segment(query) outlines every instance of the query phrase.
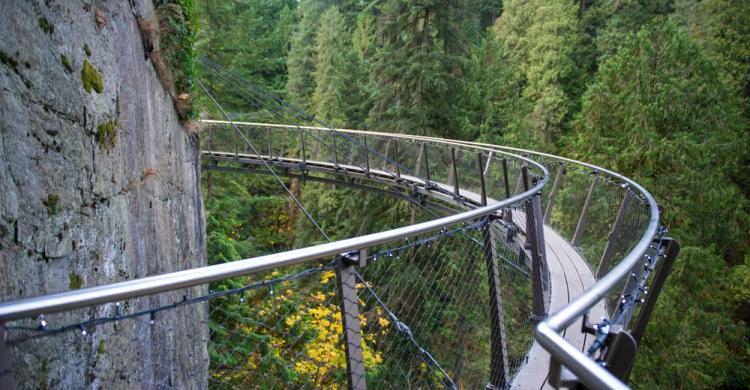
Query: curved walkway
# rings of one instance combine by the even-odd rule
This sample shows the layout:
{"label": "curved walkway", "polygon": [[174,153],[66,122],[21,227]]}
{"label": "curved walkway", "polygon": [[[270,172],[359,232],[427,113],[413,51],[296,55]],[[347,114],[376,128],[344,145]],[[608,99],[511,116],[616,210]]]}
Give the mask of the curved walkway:
{"label": "curved walkway", "polygon": [[[274,156],[265,156],[203,151],[202,158],[215,165],[206,168],[217,169],[220,162],[234,162],[253,165],[262,165],[261,159],[265,159],[269,164],[286,170],[297,169],[304,165],[306,170],[370,180],[376,176],[381,183],[403,188],[409,188],[444,201],[452,203],[464,208],[475,206],[455,200],[448,195],[424,189],[424,180],[416,177],[401,175],[400,180],[394,180],[391,172],[374,169],[364,173],[360,167],[350,165],[316,161]],[[596,282],[594,275],[586,262],[578,252],[553,229],[545,225],[544,232],[547,259],[550,275],[550,299],[549,312],[553,313],[569,303]],[[527,362],[513,380],[512,389],[538,389],[553,388],[548,384],[549,354],[535,341],[529,353]],[[594,339],[582,332],[580,323],[576,322],[564,331],[564,339],[584,352]],[[473,202],[479,203],[480,195],[460,188],[459,192],[462,197]],[[591,312],[591,317],[597,319],[605,315],[604,303],[599,303]],[[525,216],[521,213],[514,213],[514,222],[523,229],[525,225]],[[450,193],[453,187],[443,183],[430,183]]]}
{"label": "curved walkway", "polygon": [[[545,226],[544,233],[547,258],[550,273],[551,289],[550,313],[557,311],[595,284],[595,278],[588,265],[578,252],[552,228]],[[527,364],[521,369],[512,384],[513,389],[551,389],[548,380],[550,356],[535,340],[528,357]],[[593,339],[582,332],[580,322],[576,322],[565,330],[563,334],[565,339],[571,344],[583,351],[589,347]],[[591,312],[591,317],[597,319],[605,315],[604,303],[599,303]]]}

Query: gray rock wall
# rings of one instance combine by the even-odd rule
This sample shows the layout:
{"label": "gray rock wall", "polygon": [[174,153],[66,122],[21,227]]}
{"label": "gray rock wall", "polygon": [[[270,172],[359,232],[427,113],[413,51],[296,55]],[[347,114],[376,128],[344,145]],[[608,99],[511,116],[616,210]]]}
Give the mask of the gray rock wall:
{"label": "gray rock wall", "polygon": [[[204,265],[206,261],[204,217],[199,182],[198,142],[181,127],[169,97],[162,88],[151,61],[146,59],[135,15],[149,19],[154,15],[151,0],[111,1],[10,1],[0,6],[0,284],[0,301],[88,287]],[[205,305],[192,305],[158,314],[152,326],[148,317],[89,327],[85,335],[78,331],[21,343],[10,348],[15,382],[21,388],[206,388],[208,328]],[[114,313],[114,303],[46,317],[48,328]],[[202,288],[121,302],[123,314],[200,293]]]}

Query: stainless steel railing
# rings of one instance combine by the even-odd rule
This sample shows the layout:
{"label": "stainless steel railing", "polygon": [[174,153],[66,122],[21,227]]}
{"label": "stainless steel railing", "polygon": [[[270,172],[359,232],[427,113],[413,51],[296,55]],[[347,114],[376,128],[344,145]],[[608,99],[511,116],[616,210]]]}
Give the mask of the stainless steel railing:
{"label": "stainless steel railing", "polygon": [[[377,180],[378,184],[410,188],[444,202],[454,202],[466,211],[414,225],[281,253],[79,290],[0,303],[0,323],[7,321],[179,289],[317,259],[328,258],[432,231],[492,214],[547,191],[547,208],[555,212],[554,197],[547,184],[550,180],[549,171],[565,172],[558,167],[578,168],[583,181],[591,173],[594,181],[603,179],[640,204],[640,213],[647,213],[647,224],[639,224],[634,230],[637,236],[628,238],[626,255],[621,259],[614,259],[614,267],[605,265],[603,275],[590,289],[557,312],[552,314],[537,326],[536,339],[552,354],[553,365],[562,364],[578,376],[582,382],[591,387],[626,388],[623,383],[560,336],[560,332],[582,316],[600,301],[620,292],[616,291],[643,257],[657,232],[659,213],[655,200],[647,190],[628,178],[597,166],[569,159],[531,151],[485,144],[397,134],[390,134],[340,129],[255,123],[237,123],[248,128],[263,129],[256,134],[267,134],[264,144],[268,153],[257,157],[288,164],[303,164],[305,169],[319,169],[321,173],[347,174],[364,179]],[[521,176],[511,192],[508,176],[494,184],[483,182],[490,170],[500,175],[508,161],[513,161],[515,169],[524,164],[535,171],[537,180],[526,192],[518,190]],[[217,145],[218,138],[209,134],[208,154],[218,150],[239,156],[241,146],[235,138],[226,145]],[[328,150],[313,140],[305,141],[305,132],[314,132],[319,137],[329,137],[329,143],[341,149]],[[590,208],[586,204],[570,241],[580,241],[585,232],[581,224]],[[447,151],[430,166],[427,149],[423,145]],[[558,220],[570,221],[571,211],[562,210],[559,218],[551,217],[551,225],[554,229]],[[481,205],[480,192],[490,197],[489,205]],[[602,265],[589,261],[593,272]],[[476,169],[476,154],[484,169]],[[595,193],[595,183],[589,187],[589,194]],[[229,123],[221,121],[204,121],[215,124]],[[315,166],[314,161],[328,163]],[[567,229],[560,223],[558,231]],[[288,138],[284,145],[282,133]],[[475,172],[467,176],[464,171]]]}

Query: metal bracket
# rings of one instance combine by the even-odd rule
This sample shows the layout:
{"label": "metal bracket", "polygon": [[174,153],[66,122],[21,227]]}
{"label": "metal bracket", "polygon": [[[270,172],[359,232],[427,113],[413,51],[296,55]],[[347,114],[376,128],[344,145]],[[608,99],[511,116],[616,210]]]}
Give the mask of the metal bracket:
{"label": "metal bracket", "polygon": [[354,266],[360,268],[364,268],[367,264],[367,249],[362,249],[340,254],[340,258],[343,266]]}

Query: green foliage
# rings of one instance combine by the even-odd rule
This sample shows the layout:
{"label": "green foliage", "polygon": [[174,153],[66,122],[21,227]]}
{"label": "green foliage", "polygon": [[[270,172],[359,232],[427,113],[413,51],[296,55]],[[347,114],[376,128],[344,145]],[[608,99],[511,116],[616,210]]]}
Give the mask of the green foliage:
{"label": "green foliage", "polygon": [[311,105],[312,113],[318,118],[333,127],[347,127],[357,122],[351,118],[355,116],[357,101],[363,98],[357,88],[356,79],[359,66],[358,58],[349,43],[348,34],[343,16],[336,7],[331,7],[322,14],[319,27],[315,41],[315,63],[314,82],[315,88],[311,97]]}
{"label": "green foliage", "polygon": [[311,105],[310,100],[315,87],[315,82],[313,76],[315,69],[315,39],[321,16],[325,8],[325,3],[315,0],[306,0],[299,3],[298,15],[299,21],[291,38],[291,46],[287,62],[289,79],[286,85],[286,93],[290,100],[307,108]]}
{"label": "green foliage", "polygon": [[[387,0],[365,4],[355,1],[273,1],[202,3],[200,47],[213,60],[285,96],[332,125],[443,136],[517,145],[581,158],[630,176],[652,192],[665,208],[663,221],[684,247],[652,318],[632,379],[641,388],[741,388],[748,383],[748,306],[750,206],[747,201],[748,131],[748,16],[747,3],[724,0],[603,0],[582,2],[469,0],[465,2]],[[268,178],[213,174],[206,203],[211,263],[223,262],[322,242],[320,234]],[[289,180],[288,184],[333,239],[351,237],[417,221],[425,217],[403,202],[354,190]],[[278,342],[284,334],[263,334],[256,329],[238,334],[220,318],[212,318],[212,330],[244,349],[265,344],[274,358],[250,363],[282,379],[292,387],[322,387],[325,383],[306,382],[304,371],[290,370]],[[295,293],[271,315],[260,296],[254,305],[227,304],[227,312],[236,311],[265,320],[288,314],[302,318],[278,331],[299,332],[307,337],[322,331],[309,308],[327,313],[327,307]],[[592,264],[597,261],[624,190],[601,182],[590,212],[598,217],[589,223],[580,249]],[[551,217],[563,235],[571,236],[591,173],[570,170]],[[228,82],[213,85],[238,117],[257,119],[271,114],[242,100]],[[455,302],[446,302],[441,314],[448,341],[452,324],[477,320],[458,316]],[[419,276],[419,268],[405,261],[396,277],[402,283],[429,288]],[[527,325],[523,307],[506,306],[508,326],[514,328]],[[237,365],[229,350],[213,350],[212,367]],[[394,368],[383,362],[368,371],[368,383],[377,384]],[[512,335],[508,342],[512,355],[521,354],[529,341]],[[481,346],[468,343],[465,349],[474,356],[487,356]],[[476,368],[486,363],[478,359],[463,368],[467,379]],[[472,333],[477,340],[488,338],[478,327]],[[327,367],[338,374],[341,367],[335,361]],[[522,289],[510,293],[526,297],[531,293]],[[306,364],[319,363],[305,352]],[[430,307],[437,302],[419,302],[420,307]],[[616,248],[619,257],[628,249]]]}
{"label": "green foliage", "polygon": [[684,247],[681,252],[668,281],[667,288],[660,296],[646,332],[646,336],[632,377],[638,388],[743,388],[750,380],[750,357],[746,342],[748,331],[746,324],[732,318],[733,307],[730,294],[732,274],[723,259],[716,255],[716,248]]}
{"label": "green foliage", "polygon": [[116,141],[117,135],[117,125],[115,121],[108,121],[102,123],[98,125],[95,133],[95,138],[101,149],[107,151],[111,150],[114,146]]}
{"label": "green foliage", "polygon": [[61,61],[65,70],[68,74],[72,74],[73,72],[73,68],[68,58],[63,54],[61,54]]}
{"label": "green foliage", "polygon": [[[681,238],[687,242],[708,245],[718,242],[723,253],[728,249],[723,243],[738,242],[747,222],[743,210],[746,206],[736,187],[726,178],[737,168],[744,144],[741,117],[734,99],[726,92],[713,64],[706,59],[699,47],[672,23],[654,24],[627,38],[623,48],[610,60],[604,63],[584,98],[583,109],[578,125],[580,129],[573,144],[579,156],[601,163],[638,179],[659,197],[671,199],[665,206],[666,223],[681,229]],[[695,218],[688,210],[699,209],[713,219]]]}
{"label": "green foliage", "polygon": [[[292,31],[296,22],[295,12],[298,2],[291,0],[278,1],[270,0],[243,2],[235,1],[217,2],[200,0],[197,7],[201,26],[196,42],[197,50],[214,62],[221,64],[240,76],[251,80],[279,94],[284,90],[287,78],[287,70],[286,63]],[[247,103],[236,90],[235,85],[215,82],[211,84],[222,97],[222,103],[232,112],[245,113],[249,108]],[[215,110],[211,102],[199,102],[205,110]],[[248,115],[248,119],[258,119]]]}
{"label": "green foliage", "polygon": [[69,280],[69,289],[72,290],[80,289],[81,288],[83,284],[83,280],[82,276],[76,273],[72,272],[68,274]]}
{"label": "green foliage", "polygon": [[464,73],[467,44],[456,22],[461,6],[451,1],[435,1],[424,3],[415,3],[402,0],[389,0],[382,5],[381,38],[381,47],[376,53],[372,70],[374,79],[378,79],[373,91],[373,105],[368,122],[370,128],[384,131],[426,135],[456,136],[457,123],[454,106],[464,87],[458,80]]}
{"label": "green foliage", "polygon": [[49,22],[47,18],[43,16],[38,17],[38,22],[40,27],[44,32],[48,34],[52,34],[54,31],[54,26],[53,24]]}
{"label": "green foliage", "polygon": [[709,0],[695,4],[697,15],[686,22],[692,37],[696,38],[703,43],[709,56],[715,63],[725,84],[729,87],[731,92],[740,94],[745,99],[750,97],[750,44],[750,2],[744,1],[718,0]]}
{"label": "green foliage", "polygon": [[646,352],[633,378],[644,387],[679,386],[705,386],[734,385],[736,380],[747,380],[747,352],[734,347],[744,338],[746,324],[732,321],[732,304],[721,280],[731,275],[723,258],[736,263],[737,246],[746,246],[748,223],[748,203],[730,177],[743,153],[742,120],[735,99],[727,92],[714,66],[686,33],[670,22],[655,22],[637,33],[629,35],[616,55],[605,61],[585,96],[577,134],[571,148],[582,158],[607,166],[632,177],[654,193],[657,199],[665,200],[664,222],[686,247],[681,254],[675,275],[670,279],[645,339]]}
{"label": "green foliage", "polygon": [[637,32],[644,25],[649,22],[655,17],[668,15],[673,9],[673,0],[605,0],[595,3],[587,12],[589,18],[596,19],[597,28],[594,39],[600,58],[604,58],[613,55],[623,43],[628,34]]}
{"label": "green foliage", "polygon": [[462,117],[464,122],[462,126],[466,137],[472,139],[478,138],[484,142],[502,144],[504,135],[508,133],[514,123],[514,113],[519,112],[525,103],[519,98],[522,87],[520,80],[515,69],[511,64],[504,46],[497,39],[493,30],[489,30],[486,38],[472,50],[472,55],[468,73],[469,77],[466,92],[460,105],[464,110]]}
{"label": "green foliage", "polygon": [[192,105],[190,95],[193,91],[193,85],[196,77],[195,52],[194,46],[196,38],[197,10],[192,0],[161,0],[156,2],[156,13],[159,25],[159,51],[171,77],[173,84],[175,96],[187,103],[178,110],[181,119],[194,119],[197,115]]}
{"label": "green foliage", "polygon": [[555,142],[566,128],[568,116],[573,103],[566,89],[577,76],[578,69],[573,57],[579,38],[574,4],[566,1],[509,1],[504,3],[505,10],[495,26],[495,33],[504,49],[503,63],[514,70],[515,79],[507,80],[506,89],[518,91],[514,99],[520,103],[501,104],[498,108],[502,114],[512,118],[505,140],[511,144],[522,146],[533,146],[536,150],[553,151]]}
{"label": "green foliage", "polygon": [[103,82],[100,73],[90,64],[88,60],[84,59],[84,61],[81,72],[81,75],[83,87],[89,94],[93,90],[100,94],[103,90]]}
{"label": "green foliage", "polygon": [[58,194],[50,193],[52,194],[48,194],[47,198],[42,201],[43,205],[47,208],[48,214],[50,216],[54,216],[60,212],[60,207],[59,202],[60,198]]}

